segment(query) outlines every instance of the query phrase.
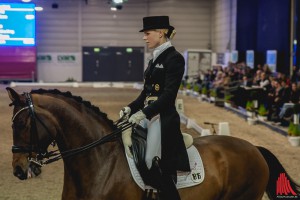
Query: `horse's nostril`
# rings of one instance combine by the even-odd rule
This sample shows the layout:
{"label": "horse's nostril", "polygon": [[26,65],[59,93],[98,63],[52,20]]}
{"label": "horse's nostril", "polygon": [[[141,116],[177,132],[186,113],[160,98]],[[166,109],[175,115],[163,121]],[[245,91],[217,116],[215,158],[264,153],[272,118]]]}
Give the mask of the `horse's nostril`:
{"label": "horse's nostril", "polygon": [[20,180],[25,180],[27,178],[27,174],[24,172],[20,166],[16,166],[14,172],[14,176],[18,177]]}

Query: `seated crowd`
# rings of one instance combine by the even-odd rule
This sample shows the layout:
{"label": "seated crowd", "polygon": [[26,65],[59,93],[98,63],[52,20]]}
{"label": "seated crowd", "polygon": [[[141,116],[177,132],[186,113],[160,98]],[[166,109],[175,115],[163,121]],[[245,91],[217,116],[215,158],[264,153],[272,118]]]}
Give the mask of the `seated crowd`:
{"label": "seated crowd", "polygon": [[263,107],[266,111],[268,121],[272,121],[277,123],[281,123],[281,125],[287,125],[293,113],[293,105],[300,103],[300,71],[298,71],[296,67],[293,68],[292,77],[279,72],[272,72],[267,64],[262,65],[257,65],[254,69],[249,67],[243,62],[240,63],[229,63],[227,67],[218,66],[214,66],[213,69],[209,69],[205,72],[201,72],[197,78],[186,77],[182,84],[185,86],[193,84],[195,89],[196,87],[200,93],[204,91],[208,95],[214,95],[218,98],[227,98],[233,106],[249,109],[247,106],[247,102],[255,101],[256,103],[252,110],[257,112],[259,107]]}

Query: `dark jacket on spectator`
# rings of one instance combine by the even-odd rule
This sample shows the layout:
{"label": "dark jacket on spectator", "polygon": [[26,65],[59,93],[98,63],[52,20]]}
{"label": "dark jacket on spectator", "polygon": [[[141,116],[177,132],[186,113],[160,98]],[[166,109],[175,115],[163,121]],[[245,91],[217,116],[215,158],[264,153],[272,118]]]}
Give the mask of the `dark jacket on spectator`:
{"label": "dark jacket on spectator", "polygon": [[300,91],[298,90],[295,91],[291,90],[290,93],[289,101],[295,104],[298,103],[299,103],[300,93]]}

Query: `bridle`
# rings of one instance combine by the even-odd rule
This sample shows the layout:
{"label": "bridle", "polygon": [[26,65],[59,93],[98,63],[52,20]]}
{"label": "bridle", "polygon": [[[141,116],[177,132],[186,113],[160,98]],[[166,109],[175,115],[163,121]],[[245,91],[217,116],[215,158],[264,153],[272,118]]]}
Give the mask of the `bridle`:
{"label": "bridle", "polygon": [[[95,141],[83,146],[73,149],[68,150],[61,152],[57,152],[60,150],[56,150],[48,152],[47,147],[43,149],[39,145],[38,131],[37,130],[36,121],[39,121],[46,130],[49,136],[52,140],[52,144],[55,145],[55,139],[53,139],[49,130],[45,124],[36,114],[33,103],[32,98],[30,93],[24,93],[25,98],[27,106],[22,108],[13,115],[12,120],[13,124],[17,116],[25,110],[29,110],[29,115],[31,119],[30,124],[30,143],[29,147],[14,145],[12,147],[12,153],[29,153],[28,160],[40,166],[41,167],[45,165],[61,159],[70,157],[97,146],[108,142],[112,142],[121,138],[121,134],[124,130],[128,129],[134,125],[123,119],[125,116],[114,122],[117,128],[109,134]],[[33,153],[36,153],[36,157],[33,159]],[[33,144],[33,143],[35,138],[36,144],[37,145]]]}
{"label": "bridle", "polygon": [[[29,158],[28,156],[29,161],[34,162],[38,162],[36,161],[41,160],[45,157],[47,157],[51,155],[49,153],[53,154],[55,152],[48,152],[47,149],[43,149],[40,147],[38,142],[39,140],[37,131],[36,120],[38,120],[46,130],[48,132],[48,136],[51,137],[50,131],[40,118],[37,117],[35,113],[34,107],[30,93],[24,93],[24,94],[26,101],[27,106],[22,108],[17,112],[15,114],[12,118],[12,122],[14,123],[14,121],[19,114],[26,110],[29,110],[29,115],[31,119],[30,124],[30,143],[29,147],[27,147],[15,145],[12,146],[12,153],[29,153]],[[33,158],[33,153],[36,153],[36,158]],[[34,145],[34,141],[36,141],[36,145]],[[53,141],[53,145],[55,144]]]}

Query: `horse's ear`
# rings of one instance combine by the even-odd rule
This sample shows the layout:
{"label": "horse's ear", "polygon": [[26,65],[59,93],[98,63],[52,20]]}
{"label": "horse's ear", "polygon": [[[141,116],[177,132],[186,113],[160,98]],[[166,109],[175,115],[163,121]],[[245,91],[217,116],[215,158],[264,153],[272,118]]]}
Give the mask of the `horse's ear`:
{"label": "horse's ear", "polygon": [[18,103],[22,100],[20,100],[21,97],[16,91],[9,87],[6,88],[6,89],[8,93],[9,98],[12,100],[12,104],[9,105],[12,105],[16,103]]}

